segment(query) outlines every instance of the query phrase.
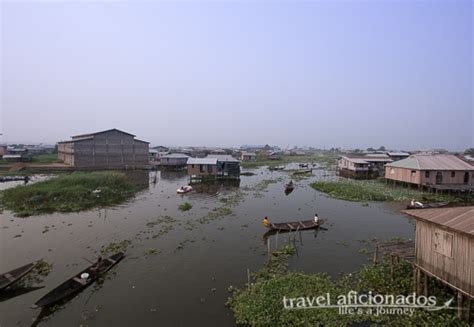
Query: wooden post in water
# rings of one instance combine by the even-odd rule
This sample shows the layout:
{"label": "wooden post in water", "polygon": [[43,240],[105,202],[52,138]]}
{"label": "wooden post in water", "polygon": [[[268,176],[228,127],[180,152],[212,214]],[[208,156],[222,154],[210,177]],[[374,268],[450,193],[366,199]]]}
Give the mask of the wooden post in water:
{"label": "wooden post in water", "polygon": [[267,238],[267,252],[269,256],[271,252],[270,249],[270,238]]}
{"label": "wooden post in water", "polygon": [[376,244],[374,254],[373,260],[373,264],[375,265],[377,264],[378,256],[378,244]]}
{"label": "wooden post in water", "polygon": [[394,266],[394,256],[395,255],[391,254],[390,259],[390,277],[393,282]]}
{"label": "wooden post in water", "polygon": [[250,272],[249,268],[247,268],[247,272],[248,284],[248,288],[250,291]]}

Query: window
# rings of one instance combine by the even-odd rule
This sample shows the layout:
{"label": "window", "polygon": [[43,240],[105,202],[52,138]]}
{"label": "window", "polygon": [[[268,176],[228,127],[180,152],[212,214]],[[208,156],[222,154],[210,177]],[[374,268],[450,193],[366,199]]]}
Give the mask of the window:
{"label": "window", "polygon": [[455,171],[452,171],[451,174],[451,178],[455,178]]}
{"label": "window", "polygon": [[393,168],[391,168],[390,173],[390,174],[394,175],[392,174],[395,174],[395,169]]}
{"label": "window", "polygon": [[192,168],[196,168],[194,166],[196,165],[192,164],[191,167]]}
{"label": "window", "polygon": [[416,171],[414,170],[411,171],[411,176],[414,177],[416,176]]}
{"label": "window", "polygon": [[212,173],[212,165],[208,165],[208,173]]}
{"label": "window", "polygon": [[433,247],[434,251],[440,254],[451,258],[453,257],[452,253],[454,234],[450,233],[439,229],[434,232],[433,237]]}
{"label": "window", "polygon": [[425,171],[425,178],[429,178],[430,176],[430,172],[429,171]]}
{"label": "window", "polygon": [[200,171],[201,173],[205,172],[204,165],[200,165]]}

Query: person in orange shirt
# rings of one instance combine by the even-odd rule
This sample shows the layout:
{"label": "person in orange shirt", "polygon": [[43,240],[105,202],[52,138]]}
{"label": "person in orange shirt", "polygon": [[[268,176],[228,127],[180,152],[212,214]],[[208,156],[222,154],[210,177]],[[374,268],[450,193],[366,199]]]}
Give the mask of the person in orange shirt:
{"label": "person in orange shirt", "polygon": [[263,225],[267,227],[271,225],[270,224],[269,220],[267,216],[265,216],[263,220]]}

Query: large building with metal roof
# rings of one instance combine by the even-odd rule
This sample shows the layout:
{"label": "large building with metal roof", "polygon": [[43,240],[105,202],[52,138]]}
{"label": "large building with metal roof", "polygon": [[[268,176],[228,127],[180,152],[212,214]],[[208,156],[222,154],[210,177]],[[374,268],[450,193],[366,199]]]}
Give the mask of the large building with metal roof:
{"label": "large building with metal roof", "polygon": [[437,190],[459,190],[470,191],[474,183],[474,167],[454,155],[442,154],[431,155],[420,154],[418,155],[413,155],[405,159],[386,164],[385,167],[385,179],[393,181],[418,185],[420,188],[425,187]]}
{"label": "large building with metal roof", "polygon": [[58,158],[70,166],[80,169],[123,169],[144,168],[148,166],[149,162],[149,143],[141,140],[135,139],[135,135],[121,131],[117,129],[109,129],[101,132],[72,136],[70,141],[66,141],[58,142]]}

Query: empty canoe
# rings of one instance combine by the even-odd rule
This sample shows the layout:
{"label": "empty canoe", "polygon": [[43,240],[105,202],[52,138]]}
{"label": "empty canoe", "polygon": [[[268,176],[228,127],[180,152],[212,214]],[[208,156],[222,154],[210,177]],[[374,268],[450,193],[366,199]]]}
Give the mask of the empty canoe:
{"label": "empty canoe", "polygon": [[[120,252],[102,260],[98,265],[98,270],[92,271],[96,264],[92,265],[66,281],[48,293],[35,303],[35,307],[43,307],[51,305],[59,301],[69,297],[77,293],[93,283],[102,275],[112,268],[115,265],[125,256],[123,252]],[[81,277],[87,274],[88,278],[85,279]]]}
{"label": "empty canoe", "polygon": [[4,289],[18,281],[25,276],[37,265],[39,261],[36,261],[15,269],[0,275],[0,290]]}

